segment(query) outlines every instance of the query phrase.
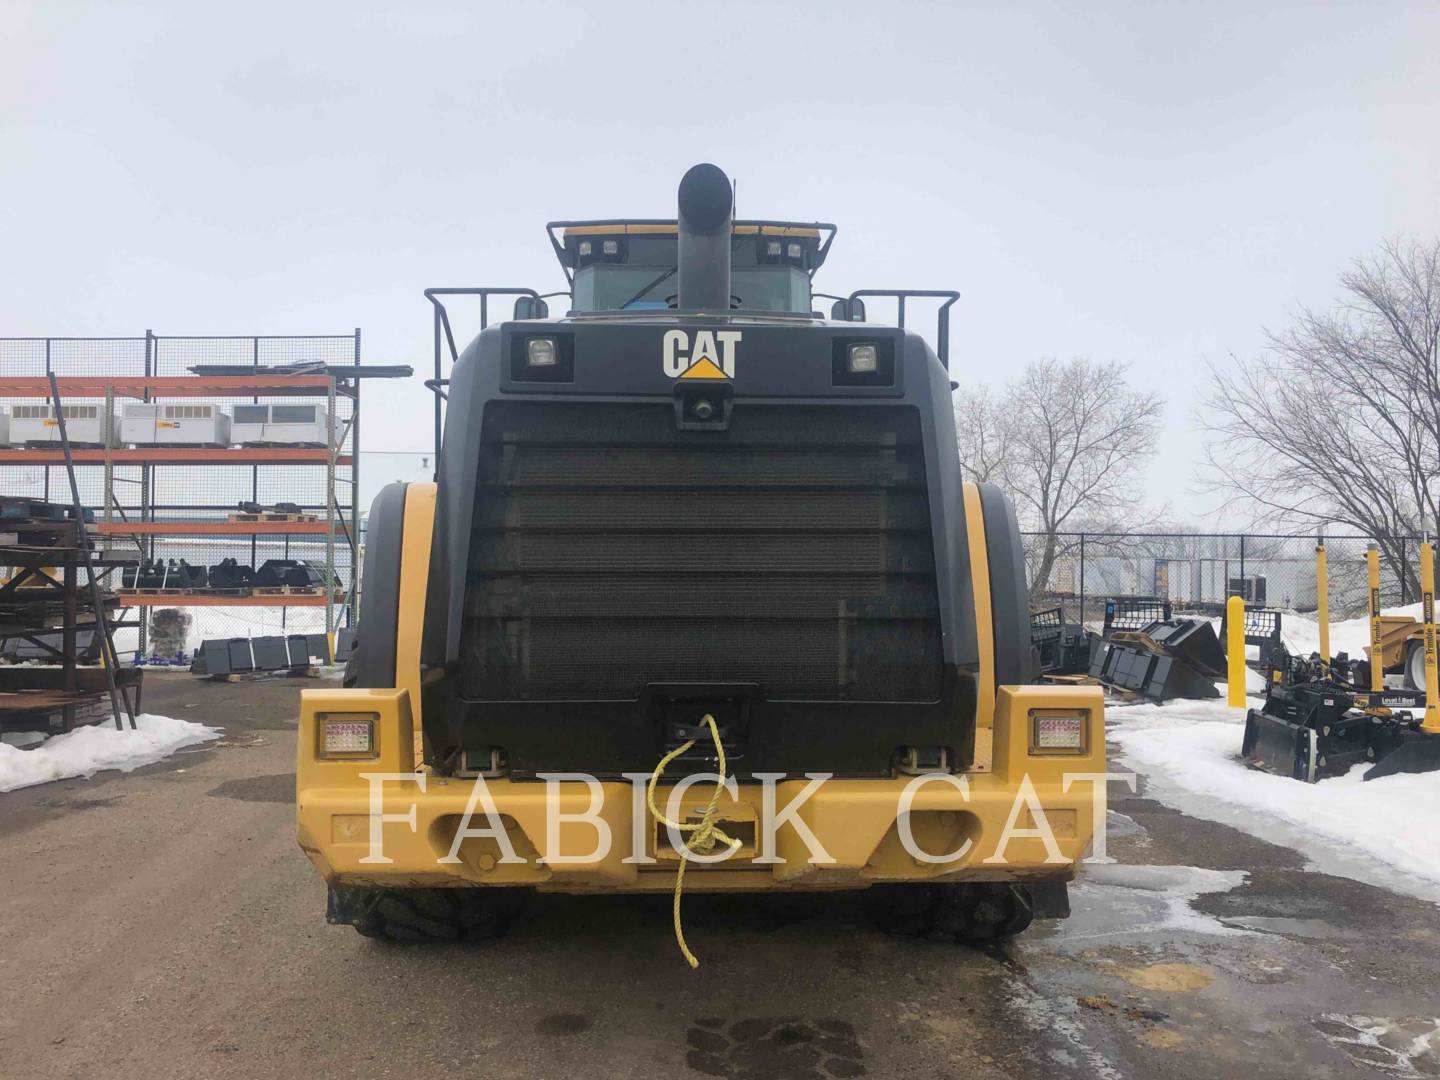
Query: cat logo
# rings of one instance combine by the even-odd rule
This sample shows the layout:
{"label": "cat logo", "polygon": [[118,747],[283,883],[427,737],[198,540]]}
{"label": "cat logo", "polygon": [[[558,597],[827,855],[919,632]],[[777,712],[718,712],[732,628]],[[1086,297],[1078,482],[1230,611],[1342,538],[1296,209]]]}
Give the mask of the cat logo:
{"label": "cat logo", "polygon": [[693,347],[688,332],[679,329],[667,331],[664,336],[662,349],[664,373],[672,379],[734,379],[736,370],[736,351],[743,332],[727,330],[715,331],[703,330],[696,332]]}

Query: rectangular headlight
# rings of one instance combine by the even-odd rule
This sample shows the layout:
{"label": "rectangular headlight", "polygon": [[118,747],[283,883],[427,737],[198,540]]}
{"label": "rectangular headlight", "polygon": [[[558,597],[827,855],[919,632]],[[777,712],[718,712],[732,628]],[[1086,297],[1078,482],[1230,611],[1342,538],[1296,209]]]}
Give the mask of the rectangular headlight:
{"label": "rectangular headlight", "polygon": [[558,364],[558,351],[555,339],[543,337],[533,337],[527,340],[526,365],[531,368],[542,368],[553,367]]}
{"label": "rectangular headlight", "polygon": [[1081,754],[1085,752],[1085,733],[1087,714],[1083,712],[1051,712],[1038,710],[1031,713],[1032,723],[1030,746],[1031,754]]}
{"label": "rectangular headlight", "polygon": [[376,757],[378,753],[375,736],[376,716],[372,714],[331,714],[320,717],[319,733],[320,737],[319,756],[326,759],[359,759]]}
{"label": "rectangular headlight", "polygon": [[874,343],[857,343],[849,346],[847,357],[847,369],[852,374],[874,374],[878,369],[878,351]]}

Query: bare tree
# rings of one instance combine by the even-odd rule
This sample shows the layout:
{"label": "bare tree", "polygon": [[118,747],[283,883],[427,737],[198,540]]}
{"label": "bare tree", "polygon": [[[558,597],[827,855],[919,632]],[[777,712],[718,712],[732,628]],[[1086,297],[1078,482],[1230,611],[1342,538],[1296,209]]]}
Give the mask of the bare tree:
{"label": "bare tree", "polygon": [[1062,532],[1124,518],[1140,501],[1138,482],[1141,467],[1155,449],[1163,406],[1158,396],[1130,388],[1123,363],[1044,359],[1032,363],[996,397],[982,393],[962,394],[955,410],[962,468],[969,478],[1001,483],[1015,500],[1022,527],[1043,534],[1031,575],[1032,591],[1045,590],[1057,558],[1065,553]]}
{"label": "bare tree", "polygon": [[1237,363],[1230,372],[1212,370],[1212,386],[1205,403],[1205,422],[1213,436],[1207,448],[1204,483],[1214,491],[1248,500],[1258,524],[1348,525],[1378,540],[1387,563],[1413,585],[1413,570],[1405,565],[1401,537],[1419,532],[1436,520],[1440,496],[1440,242],[1390,242],[1372,259],[1360,261],[1340,277],[1344,297],[1333,312],[1302,309],[1288,329],[1268,334],[1267,356]]}
{"label": "bare tree", "polygon": [[967,479],[983,482],[1004,482],[1002,470],[1007,456],[1013,428],[1005,422],[1003,401],[990,387],[980,385],[956,394],[955,419],[962,469]]}

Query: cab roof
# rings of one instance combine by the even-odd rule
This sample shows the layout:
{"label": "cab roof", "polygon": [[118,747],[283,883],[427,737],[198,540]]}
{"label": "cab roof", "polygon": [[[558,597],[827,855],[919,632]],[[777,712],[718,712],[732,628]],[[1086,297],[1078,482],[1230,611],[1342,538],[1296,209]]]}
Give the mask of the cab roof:
{"label": "cab roof", "polygon": [[[572,272],[576,264],[576,250],[572,240],[580,237],[677,236],[678,228],[675,219],[599,219],[555,221],[547,224],[547,234],[568,280],[573,281]],[[733,223],[733,233],[737,236],[774,236],[805,243],[809,253],[809,272],[812,276],[824,262],[837,231],[836,225],[819,222],[809,223],[767,220],[740,220]]]}

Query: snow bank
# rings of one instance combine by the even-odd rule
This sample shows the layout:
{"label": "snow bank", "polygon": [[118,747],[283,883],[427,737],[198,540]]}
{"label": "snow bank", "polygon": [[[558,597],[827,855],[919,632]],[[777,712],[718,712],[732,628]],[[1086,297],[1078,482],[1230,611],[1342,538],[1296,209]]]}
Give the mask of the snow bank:
{"label": "snow bank", "polygon": [[1440,814],[1440,773],[1393,776],[1362,784],[1365,766],[1358,766],[1346,775],[1312,785],[1248,768],[1239,758],[1244,714],[1219,702],[1175,702],[1165,706],[1145,705],[1107,710],[1112,726],[1108,737],[1121,748],[1125,764],[1147,775],[1150,796],[1187,814],[1223,822],[1260,838],[1304,852],[1319,869],[1440,902]]}
{"label": "snow bank", "polygon": [[33,749],[21,749],[6,742],[0,744],[0,793],[60,779],[81,776],[88,777],[99,771],[113,768],[125,772],[159,761],[182,748],[215,739],[221,734],[220,729],[151,713],[137,716],[137,730],[117,730],[112,723],[80,727],[68,733],[47,739]]}
{"label": "snow bank", "polygon": [[[1281,638],[1287,650],[1293,655],[1305,657],[1319,651],[1319,623],[1314,617],[1289,611],[1281,611]],[[1362,616],[1357,618],[1330,622],[1330,647],[1333,655],[1344,651],[1353,659],[1363,658],[1369,642],[1369,616]],[[1384,615],[1408,615],[1419,621],[1422,613],[1422,604],[1416,603],[1411,605],[1381,608]],[[1221,629],[1223,620],[1217,616],[1208,619],[1221,639],[1222,649],[1225,644]],[[1255,657],[1257,646],[1248,646],[1248,654]]]}

